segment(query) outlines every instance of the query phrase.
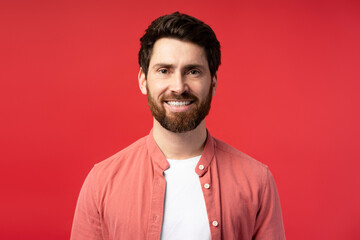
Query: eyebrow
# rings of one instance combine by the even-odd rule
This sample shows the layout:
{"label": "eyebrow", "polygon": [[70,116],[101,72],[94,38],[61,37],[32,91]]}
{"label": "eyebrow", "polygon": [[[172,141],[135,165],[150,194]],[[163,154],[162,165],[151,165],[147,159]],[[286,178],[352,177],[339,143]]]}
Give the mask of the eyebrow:
{"label": "eyebrow", "polygon": [[[187,70],[195,68],[198,68],[202,70],[204,69],[204,66],[200,64],[188,64],[190,65],[186,65],[185,64],[184,69]],[[174,66],[173,64],[159,63],[157,64],[155,64],[152,68],[154,69],[163,67],[166,68],[173,68]]]}
{"label": "eyebrow", "polygon": [[166,68],[171,68],[174,66],[172,64],[158,63],[159,64],[155,64],[152,68],[154,69],[163,67]]}
{"label": "eyebrow", "polygon": [[192,69],[197,68],[201,70],[204,70],[204,66],[199,64],[188,64],[190,65],[186,65],[184,68],[185,70],[189,70]]}

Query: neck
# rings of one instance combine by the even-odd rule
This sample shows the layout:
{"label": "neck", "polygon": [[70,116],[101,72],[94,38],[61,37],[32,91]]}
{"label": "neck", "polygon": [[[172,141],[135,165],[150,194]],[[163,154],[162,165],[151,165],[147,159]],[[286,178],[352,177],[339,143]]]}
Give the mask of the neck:
{"label": "neck", "polygon": [[162,127],[159,122],[154,119],[153,130],[153,136],[155,141],[166,158],[175,159],[181,160],[201,155],[202,154],[207,136],[205,121],[203,120],[194,130],[183,133],[174,133]]}

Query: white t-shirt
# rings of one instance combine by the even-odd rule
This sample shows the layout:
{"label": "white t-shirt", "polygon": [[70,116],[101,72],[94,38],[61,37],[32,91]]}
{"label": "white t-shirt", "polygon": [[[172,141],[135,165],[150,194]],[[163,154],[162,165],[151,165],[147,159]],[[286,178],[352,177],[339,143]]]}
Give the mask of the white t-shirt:
{"label": "white t-shirt", "polygon": [[195,168],[201,156],[198,156],[193,158],[182,160],[176,160],[168,159],[170,166],[164,173],[166,181],[166,187],[164,213],[161,236],[162,240],[210,240],[210,228],[206,209],[205,202],[200,183],[199,178],[195,171]]}

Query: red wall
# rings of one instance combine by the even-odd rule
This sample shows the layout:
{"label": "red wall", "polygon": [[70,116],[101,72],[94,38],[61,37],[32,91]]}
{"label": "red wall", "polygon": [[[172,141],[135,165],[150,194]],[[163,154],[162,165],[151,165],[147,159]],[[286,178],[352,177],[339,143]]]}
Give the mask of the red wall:
{"label": "red wall", "polygon": [[1,113],[0,122],[0,190],[0,239],[68,240],[77,196],[83,181],[93,164],[108,157],[149,132],[152,124],[145,97],[140,93],[137,84],[139,38],[153,18],[178,10],[198,17],[213,27],[222,45],[223,58],[219,73],[218,88],[207,124],[212,134],[270,166],[277,182],[282,204],[285,228],[288,239],[298,240],[309,239],[360,239],[359,147],[360,121],[360,70],[360,1],[200,1],[184,0],[179,3],[168,1],[116,1],[104,3],[100,1],[33,1],[1,0],[0,5],[0,109]]}

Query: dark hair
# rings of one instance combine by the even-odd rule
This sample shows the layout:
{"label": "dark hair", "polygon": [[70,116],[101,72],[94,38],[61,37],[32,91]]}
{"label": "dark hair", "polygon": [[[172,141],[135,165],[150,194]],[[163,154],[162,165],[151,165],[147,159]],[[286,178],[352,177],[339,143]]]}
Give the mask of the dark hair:
{"label": "dark hair", "polygon": [[219,43],[213,30],[205,23],[191,16],[177,12],[171,14],[162,16],[154,20],[146,30],[144,35],[140,38],[141,46],[138,58],[139,64],[147,77],[149,64],[153,47],[156,41],[161,38],[168,37],[191,42],[203,47],[205,51],[211,76],[213,77],[217,71],[221,61],[220,43]]}

